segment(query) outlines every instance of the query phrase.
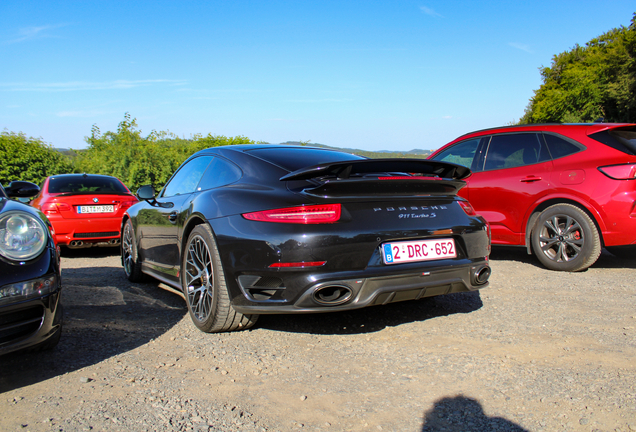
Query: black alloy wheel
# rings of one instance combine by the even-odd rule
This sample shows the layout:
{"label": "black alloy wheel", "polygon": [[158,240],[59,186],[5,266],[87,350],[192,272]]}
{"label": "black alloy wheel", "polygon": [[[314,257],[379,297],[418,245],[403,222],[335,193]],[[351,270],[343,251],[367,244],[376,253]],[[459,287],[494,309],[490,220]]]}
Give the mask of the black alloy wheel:
{"label": "black alloy wheel", "polygon": [[566,204],[558,204],[548,208],[539,215],[531,234],[532,247],[535,254],[541,263],[548,268],[553,270],[574,272],[584,270],[596,262],[601,252],[601,242],[598,230],[594,222],[587,213],[574,205]]}
{"label": "black alloy wheel", "polygon": [[145,276],[141,270],[141,266],[138,261],[136,241],[135,240],[134,229],[131,221],[129,218],[125,224],[121,237],[121,245],[122,263],[127,279],[132,282],[139,282],[144,280]]}
{"label": "black alloy wheel", "polygon": [[192,321],[201,331],[211,333],[251,328],[256,322],[258,315],[244,315],[235,311],[231,304],[218,250],[210,227],[206,224],[202,224],[195,227],[188,238],[182,259],[181,274],[182,287]]}

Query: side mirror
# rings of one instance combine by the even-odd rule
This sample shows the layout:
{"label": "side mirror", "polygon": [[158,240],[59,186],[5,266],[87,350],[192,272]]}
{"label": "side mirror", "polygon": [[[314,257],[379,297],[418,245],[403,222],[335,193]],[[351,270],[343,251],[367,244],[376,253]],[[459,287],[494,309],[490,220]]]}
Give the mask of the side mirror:
{"label": "side mirror", "polygon": [[40,189],[37,185],[31,182],[23,181],[12,181],[5,189],[8,196],[14,198],[27,198],[35,196],[39,193]]}
{"label": "side mirror", "polygon": [[136,194],[139,199],[142,200],[150,201],[154,201],[156,196],[154,188],[152,185],[145,185],[143,186],[142,186],[138,189]]}
{"label": "side mirror", "polygon": [[156,201],[156,195],[153,185],[144,185],[139,188],[136,193],[137,197],[141,200],[147,201],[150,205],[165,208],[171,208],[175,205],[170,202],[165,202],[161,203]]}

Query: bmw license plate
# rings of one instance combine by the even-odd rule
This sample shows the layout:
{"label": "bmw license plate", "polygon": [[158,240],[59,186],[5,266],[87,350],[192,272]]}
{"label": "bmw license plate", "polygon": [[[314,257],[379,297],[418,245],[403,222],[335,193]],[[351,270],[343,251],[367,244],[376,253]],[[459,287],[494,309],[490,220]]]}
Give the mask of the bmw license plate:
{"label": "bmw license plate", "polygon": [[382,244],[382,253],[384,264],[393,264],[441,259],[446,258],[453,258],[457,257],[454,239],[435,239],[433,240],[421,240],[386,243]]}
{"label": "bmw license plate", "polygon": [[93,205],[91,206],[78,206],[77,211],[77,212],[81,214],[90,213],[111,213],[115,210],[113,205]]}

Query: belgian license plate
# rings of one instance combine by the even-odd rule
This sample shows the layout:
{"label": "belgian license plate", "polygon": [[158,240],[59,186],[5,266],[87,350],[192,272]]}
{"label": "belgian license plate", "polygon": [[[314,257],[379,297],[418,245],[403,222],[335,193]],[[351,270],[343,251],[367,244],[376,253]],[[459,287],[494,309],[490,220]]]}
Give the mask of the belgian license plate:
{"label": "belgian license plate", "polygon": [[79,206],[78,209],[78,213],[84,214],[85,213],[111,213],[115,210],[113,205],[93,205],[91,206]]}
{"label": "belgian license plate", "polygon": [[446,258],[453,258],[457,257],[454,239],[430,239],[428,240],[420,240],[386,243],[382,244],[383,260],[385,264],[393,264],[441,259]]}

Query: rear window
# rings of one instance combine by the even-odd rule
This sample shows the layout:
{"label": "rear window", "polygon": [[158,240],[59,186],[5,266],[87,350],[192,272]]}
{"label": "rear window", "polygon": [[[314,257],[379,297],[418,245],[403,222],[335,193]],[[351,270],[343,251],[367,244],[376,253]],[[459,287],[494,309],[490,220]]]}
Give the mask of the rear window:
{"label": "rear window", "polygon": [[632,155],[636,155],[636,131],[633,127],[629,129],[615,129],[591,134],[590,137],[604,144],[628,154]]}
{"label": "rear window", "polygon": [[257,157],[273,164],[291,172],[314,165],[344,161],[366,159],[366,158],[348,153],[311,148],[306,148],[273,147],[251,150],[248,152]]}
{"label": "rear window", "polygon": [[125,186],[116,178],[107,176],[85,175],[74,175],[66,176],[55,176],[50,178],[49,183],[48,192],[53,193],[129,193]]}

